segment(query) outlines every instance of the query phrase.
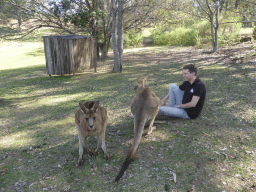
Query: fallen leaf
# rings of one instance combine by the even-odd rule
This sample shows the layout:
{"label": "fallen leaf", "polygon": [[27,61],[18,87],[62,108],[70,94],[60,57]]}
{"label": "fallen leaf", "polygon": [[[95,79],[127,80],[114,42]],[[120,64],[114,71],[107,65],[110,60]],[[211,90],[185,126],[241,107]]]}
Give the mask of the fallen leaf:
{"label": "fallen leaf", "polygon": [[0,171],[0,176],[2,176],[6,174],[7,173],[7,169],[4,169]]}
{"label": "fallen leaf", "polygon": [[176,173],[173,173],[174,182],[176,183]]}

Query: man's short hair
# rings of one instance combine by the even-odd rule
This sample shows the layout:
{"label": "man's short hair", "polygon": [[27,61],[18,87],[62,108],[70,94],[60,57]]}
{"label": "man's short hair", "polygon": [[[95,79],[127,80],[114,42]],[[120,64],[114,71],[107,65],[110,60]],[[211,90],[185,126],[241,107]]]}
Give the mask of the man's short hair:
{"label": "man's short hair", "polygon": [[196,68],[195,64],[189,64],[184,66],[183,65],[183,69],[188,69],[190,73],[194,72],[196,77],[197,75],[198,70],[197,67]]}

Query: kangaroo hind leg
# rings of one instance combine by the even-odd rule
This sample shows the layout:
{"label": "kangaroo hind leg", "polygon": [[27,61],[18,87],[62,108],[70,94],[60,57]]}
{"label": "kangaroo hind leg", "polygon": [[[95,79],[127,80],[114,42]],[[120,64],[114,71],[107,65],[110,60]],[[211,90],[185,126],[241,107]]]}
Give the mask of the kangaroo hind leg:
{"label": "kangaroo hind leg", "polygon": [[101,136],[101,143],[102,145],[101,146],[104,153],[104,157],[105,157],[107,161],[109,157],[107,153],[105,142],[105,132],[107,124],[107,121],[104,125],[104,131]]}
{"label": "kangaroo hind leg", "polygon": [[80,131],[80,129],[79,125],[76,125],[78,131],[79,145],[79,153],[78,166],[81,166],[82,164],[82,158],[84,150],[83,147],[86,146],[86,140],[82,135]]}
{"label": "kangaroo hind leg", "polygon": [[147,135],[150,135],[156,128],[157,127],[153,126],[153,124],[158,112],[157,113],[156,112],[150,121],[149,127]]}

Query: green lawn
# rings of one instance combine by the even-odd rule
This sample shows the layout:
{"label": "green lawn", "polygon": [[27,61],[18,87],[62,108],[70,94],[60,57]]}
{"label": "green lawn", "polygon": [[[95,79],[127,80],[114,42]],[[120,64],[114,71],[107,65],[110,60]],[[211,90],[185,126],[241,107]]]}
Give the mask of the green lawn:
{"label": "green lawn", "polygon": [[[188,191],[193,188],[197,191],[255,191],[256,181],[256,82],[255,45],[250,43],[237,47],[222,49],[213,54],[206,54],[201,50],[190,47],[154,47],[125,50],[123,64],[123,72],[119,74],[111,73],[113,65],[113,58],[111,52],[106,60],[98,62],[98,72],[94,74],[92,69],[75,78],[71,76],[54,76],[50,78],[46,73],[43,43],[31,43],[3,42],[0,46],[0,80],[0,191],[161,191]],[[199,75],[207,87],[207,96],[206,103],[200,117],[195,120],[186,120],[176,119],[169,121],[156,122],[157,129],[148,137],[143,137],[137,152],[138,159],[132,162],[119,184],[113,182],[124,160],[133,137],[133,121],[130,110],[130,102],[135,94],[133,90],[137,77],[146,76],[148,80],[146,84],[153,89],[161,99],[166,95],[170,83],[180,84],[183,80],[182,75],[182,65],[195,62],[199,67]],[[84,163],[80,168],[76,165],[78,158],[78,141],[74,118],[80,100],[98,100],[107,109],[109,118],[106,135],[106,144],[108,152],[112,157],[107,163],[104,159],[102,151],[96,159],[85,154],[83,158]],[[90,138],[90,148],[96,147],[96,138]]]}
{"label": "green lawn", "polygon": [[14,42],[2,42],[4,43],[0,43],[0,56],[1,60],[0,65],[0,70],[13,69],[28,67],[32,66],[45,65],[45,59],[44,52],[43,43],[34,43]]}

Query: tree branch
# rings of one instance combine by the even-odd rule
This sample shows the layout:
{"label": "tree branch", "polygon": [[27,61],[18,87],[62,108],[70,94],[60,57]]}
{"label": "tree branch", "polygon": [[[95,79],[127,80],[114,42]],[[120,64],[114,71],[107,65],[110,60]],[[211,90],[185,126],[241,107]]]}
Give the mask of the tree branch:
{"label": "tree branch", "polygon": [[[197,0],[196,0],[200,8],[209,16],[210,15],[207,11],[207,10],[202,7],[201,3]],[[208,5],[208,0],[206,0],[206,1]],[[210,11],[212,10],[210,9],[209,9]]]}

